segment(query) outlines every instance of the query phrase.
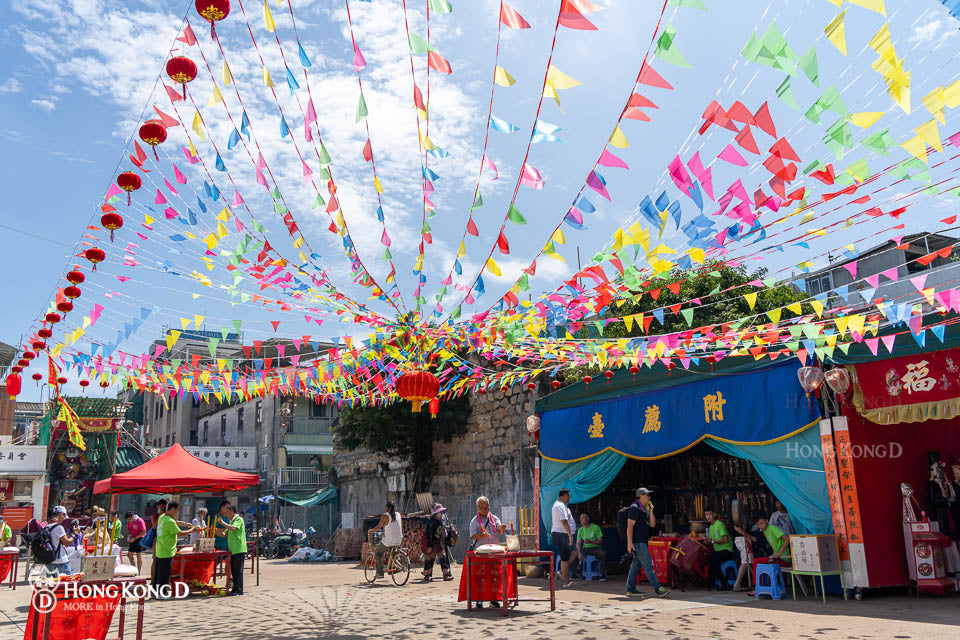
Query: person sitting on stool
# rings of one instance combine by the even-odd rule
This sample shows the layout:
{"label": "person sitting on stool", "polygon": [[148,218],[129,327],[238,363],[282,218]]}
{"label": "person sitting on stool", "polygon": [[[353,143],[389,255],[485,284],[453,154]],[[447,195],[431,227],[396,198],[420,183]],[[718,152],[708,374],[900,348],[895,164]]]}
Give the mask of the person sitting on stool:
{"label": "person sitting on stool", "polygon": [[579,568],[579,575],[583,577],[583,571],[587,556],[594,556],[598,564],[601,583],[606,581],[606,554],[602,546],[602,531],[598,525],[591,524],[589,515],[581,512],[580,517],[581,525],[577,532],[577,549],[580,557]]}
{"label": "person sitting on stool", "polygon": [[733,542],[725,525],[717,516],[713,509],[707,508],[704,512],[705,518],[709,524],[708,536],[713,544],[713,554],[710,561],[708,589],[712,589],[719,578],[722,590],[727,590],[731,588],[722,572],[721,568],[724,563],[735,560]]}

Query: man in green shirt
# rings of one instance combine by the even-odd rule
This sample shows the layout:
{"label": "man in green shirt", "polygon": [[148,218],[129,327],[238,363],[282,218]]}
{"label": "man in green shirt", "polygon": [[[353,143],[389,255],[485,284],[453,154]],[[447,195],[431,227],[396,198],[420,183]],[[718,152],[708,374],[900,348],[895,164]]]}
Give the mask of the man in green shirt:
{"label": "man in green shirt", "polygon": [[735,560],[733,541],[725,525],[718,517],[714,509],[705,509],[704,514],[709,525],[708,530],[708,537],[713,544],[713,554],[710,559],[710,568],[707,588],[711,590],[719,579],[721,589],[726,590],[732,588],[729,584],[721,569],[722,565],[726,562]]}
{"label": "man in green shirt", "polygon": [[761,530],[770,546],[773,550],[773,554],[769,560],[783,560],[787,561],[791,559],[791,553],[789,541],[789,536],[778,527],[769,523],[768,518],[762,517],[757,520],[757,526]]}
{"label": "man in green shirt", "polygon": [[243,569],[247,546],[244,520],[237,512],[236,506],[228,501],[221,505],[219,527],[217,531],[217,535],[226,536],[230,553],[231,581],[232,587],[229,595],[243,595]]}
{"label": "man in green shirt", "polygon": [[588,513],[581,513],[580,518],[581,525],[577,532],[576,543],[580,561],[580,572],[582,576],[583,567],[587,556],[594,556],[598,561],[601,582],[606,582],[606,554],[602,546],[602,530],[598,525],[592,524]]}
{"label": "man in green shirt", "polygon": [[2,515],[0,515],[0,549],[7,546],[11,543],[11,539],[13,534],[11,528],[6,524]]}
{"label": "man in green shirt", "polygon": [[119,512],[112,512],[110,518],[112,534],[112,542],[117,543],[122,536],[122,522],[120,519]]}
{"label": "man in green shirt", "polygon": [[157,530],[155,542],[155,555],[156,569],[152,585],[156,587],[168,585],[172,566],[172,559],[176,552],[177,542],[177,537],[189,535],[194,530],[193,526],[185,530],[180,529],[177,519],[179,512],[179,502],[172,501],[167,504],[166,511],[159,516],[157,523]]}

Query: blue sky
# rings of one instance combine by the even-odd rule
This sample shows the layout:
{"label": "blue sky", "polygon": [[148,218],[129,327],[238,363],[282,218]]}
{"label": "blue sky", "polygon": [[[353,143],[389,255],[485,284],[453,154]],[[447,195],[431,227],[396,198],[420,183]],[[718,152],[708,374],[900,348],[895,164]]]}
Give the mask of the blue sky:
{"label": "blue sky", "polygon": [[[199,61],[198,49],[173,42],[185,13],[220,84],[221,57],[191,2],[13,1],[0,46],[0,134],[7,157],[0,181],[7,196],[1,219],[6,303],[0,310],[0,340],[14,344],[44,310],[102,200],[118,169],[129,169],[130,138],[153,103],[173,115],[165,90],[155,82],[171,46]],[[733,137],[715,126],[702,136],[695,134],[704,108],[714,97],[725,107],[738,98],[753,110],[768,99],[775,124],[807,163],[814,158],[834,161],[839,169],[862,157],[875,171],[905,156],[902,150],[886,159],[857,147],[840,162],[819,141],[831,117],[816,125],[777,100],[775,90],[786,74],[739,57],[750,35],[775,23],[799,56],[814,44],[819,58],[820,88],[796,73],[791,86],[803,110],[833,83],[851,112],[887,112],[868,133],[887,126],[897,142],[932,117],[919,102],[927,92],[959,75],[957,24],[936,1],[889,0],[886,11],[897,52],[912,75],[912,114],[894,108],[880,76],[869,67],[877,55],[865,45],[886,19],[862,7],[845,4],[847,57],[827,42],[822,30],[840,11],[828,0],[777,2],[703,0],[709,11],[668,5],[663,22],[676,28],[675,46],[693,66],[687,70],[650,57],[651,64],[676,90],[640,88],[660,109],[646,109],[652,122],[626,121],[622,127],[631,147],[615,150],[631,170],[603,169],[612,203],[587,191],[598,212],[585,216],[586,231],[565,228],[564,263],[541,257],[532,291],[548,290],[574,269],[577,246],[585,260],[631,219],[642,196],[668,190],[684,207],[684,222],[697,211],[671,184],[665,168],[678,153],[685,162],[697,150],[707,165]],[[273,336],[270,320],[281,320],[279,334],[323,337],[364,332],[327,317],[320,328],[300,311],[268,312],[188,276],[193,269],[225,284],[231,280],[224,270],[208,271],[198,257],[202,241],[175,243],[169,237],[192,227],[161,220],[150,233],[139,226],[153,201],[166,176],[181,192],[169,203],[183,213],[202,191],[203,174],[181,154],[182,128],[161,147],[161,162],[129,208],[117,205],[126,222],[113,245],[101,241],[109,260],[87,284],[69,321],[74,324],[97,303],[106,309],[76,348],[113,341],[124,322],[150,308],[149,316],[119,349],[136,354],[182,317],[204,316],[203,327],[214,331],[240,318],[247,342]],[[529,222],[524,227],[507,226],[511,255],[494,254],[505,276],[483,275],[487,292],[469,311],[482,311],[502,295],[545,242],[583,184],[631,92],[661,7],[660,1],[609,1],[589,17],[599,31],[559,30],[552,64],[583,84],[560,92],[561,109],[545,98],[539,119],[561,127],[558,142],[534,144],[528,162],[545,177],[542,191],[521,187],[516,203]],[[452,14],[430,16],[431,42],[454,68],[451,77],[431,72],[430,138],[451,157],[431,160],[437,213],[430,222],[435,243],[426,247],[424,296],[430,302],[452,264],[473,196],[487,115],[497,29],[497,2],[452,0]],[[399,1],[350,2],[355,34],[368,65],[362,72],[373,150],[384,191],[383,207],[402,294],[409,303],[416,281],[412,273],[420,226],[421,172],[407,46]],[[310,81],[321,133],[330,153],[341,205],[361,257],[378,280],[386,276],[372,175],[361,154],[367,133],[354,119],[359,92],[343,4],[300,0],[293,3],[301,41],[312,62]],[[492,113],[520,128],[515,134],[491,132],[487,154],[499,168],[500,180],[480,182],[485,206],[473,213],[481,236],[468,240],[461,281],[470,284],[495,240],[528,142],[552,39],[557,2],[518,0],[510,3],[533,27],[522,31],[503,30],[499,62],[517,81],[512,87],[496,87]],[[301,164],[288,137],[281,140],[278,114],[236,2],[232,15],[217,28],[254,131],[284,197],[323,268],[342,290],[366,302],[366,290],[351,284],[348,266],[325,214],[310,207],[316,192],[303,182]],[[249,208],[284,255],[296,255],[242,147],[222,154]],[[885,217],[809,240],[810,249],[794,246],[763,255],[762,265],[786,278],[797,263],[821,255],[895,224]],[[261,3],[243,3],[298,145],[307,150],[298,105],[286,87],[279,49],[264,26]],[[213,86],[203,67],[190,89],[218,146],[224,151],[232,128],[221,105],[206,106]],[[953,196],[915,197],[903,231],[934,230],[955,206]],[[768,177],[759,157],[744,153],[752,163],[743,169],[716,160],[713,183],[719,193],[740,176],[750,193]],[[302,75],[286,3],[269,2],[290,68]],[[408,5],[411,30],[425,36],[425,1]],[[804,228],[823,228],[855,210],[821,211]],[[218,209],[210,200],[196,231],[215,227]],[[685,239],[669,223],[663,241],[683,251]],[[234,119],[242,112],[230,86],[220,88]],[[417,83],[426,90],[426,57],[415,57]],[[216,153],[199,140],[196,147],[212,172]],[[123,265],[123,250],[132,241],[137,266]],[[187,185],[174,182],[171,160],[187,175]],[[451,288],[443,303],[447,311],[462,294]],[[735,257],[771,243],[730,248]],[[950,164],[930,172],[934,181],[951,174]],[[234,191],[220,173],[217,180],[229,201]],[[957,132],[949,110],[943,137]],[[194,110],[178,107],[189,128]],[[886,191],[879,199],[907,190],[905,184]],[[863,243],[862,249],[890,236],[892,232]],[[757,133],[761,148],[774,141]],[[243,291],[258,291],[247,278]],[[226,248],[236,244],[232,229]]]}

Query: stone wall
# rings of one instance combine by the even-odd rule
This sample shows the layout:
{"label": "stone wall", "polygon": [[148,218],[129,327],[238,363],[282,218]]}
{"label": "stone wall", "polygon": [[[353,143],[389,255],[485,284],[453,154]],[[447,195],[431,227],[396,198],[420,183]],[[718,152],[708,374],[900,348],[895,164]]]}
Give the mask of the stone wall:
{"label": "stone wall", "polygon": [[[533,505],[533,467],[535,455],[527,446],[526,417],[533,412],[533,395],[517,385],[505,392],[493,391],[483,394],[471,393],[472,412],[465,434],[448,442],[434,443],[433,455],[436,466],[430,487],[435,499],[447,507],[449,516],[461,533],[456,552],[458,559],[469,545],[469,521],[476,514],[475,499],[484,494],[490,501],[493,512],[503,518],[503,507],[513,507],[510,517],[516,528],[516,507]],[[416,511],[417,507],[412,491],[417,470],[404,462],[362,452],[337,452],[335,459],[342,512],[354,512],[358,527],[363,516],[379,513],[387,497],[394,499],[401,510]]]}

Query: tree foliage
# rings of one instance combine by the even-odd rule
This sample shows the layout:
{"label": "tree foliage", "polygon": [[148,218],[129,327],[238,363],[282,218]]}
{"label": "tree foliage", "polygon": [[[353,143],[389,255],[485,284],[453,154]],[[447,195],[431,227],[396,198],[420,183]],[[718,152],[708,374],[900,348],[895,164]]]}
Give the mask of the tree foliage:
{"label": "tree foliage", "polygon": [[383,407],[360,407],[343,409],[339,416],[339,424],[332,427],[336,445],[340,449],[349,451],[363,449],[385,456],[396,456],[412,463],[421,473],[421,483],[425,482],[434,467],[432,456],[433,443],[439,441],[449,442],[455,437],[465,434],[467,430],[467,421],[472,412],[469,397],[465,395],[458,398],[443,399],[440,403],[440,410],[435,419],[431,417],[425,405],[420,413],[413,413],[408,402],[399,402]]}

